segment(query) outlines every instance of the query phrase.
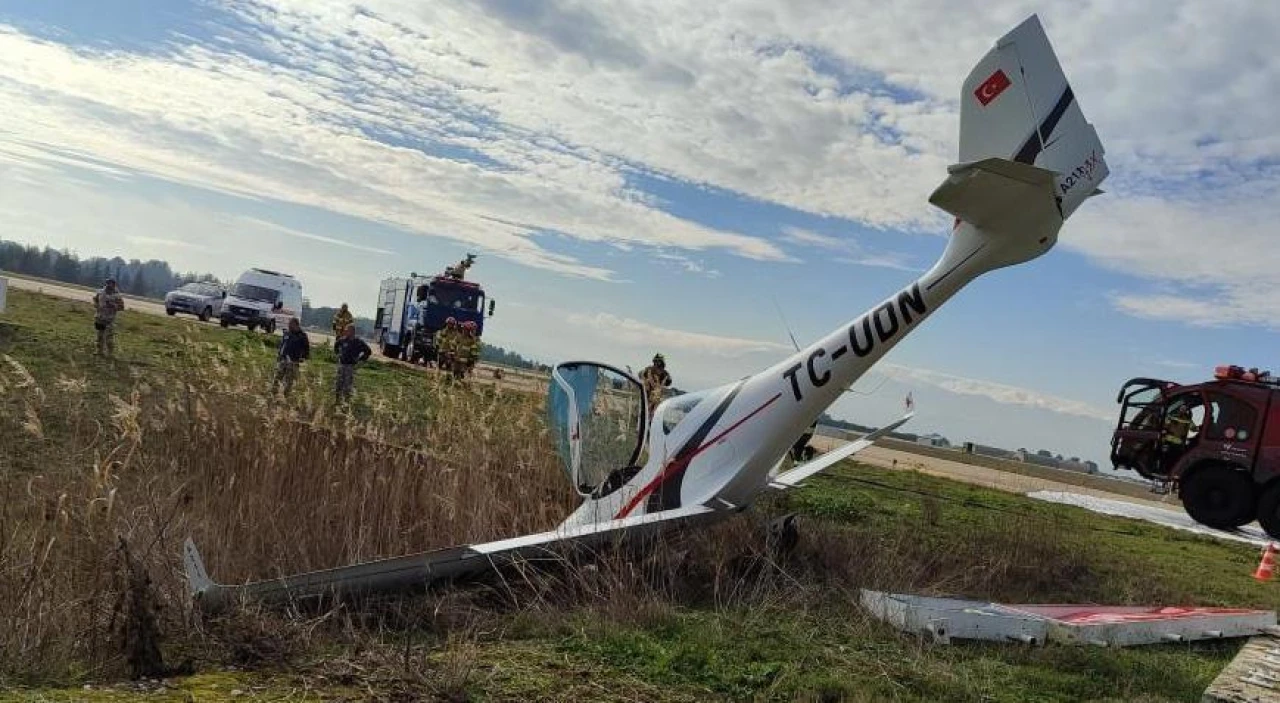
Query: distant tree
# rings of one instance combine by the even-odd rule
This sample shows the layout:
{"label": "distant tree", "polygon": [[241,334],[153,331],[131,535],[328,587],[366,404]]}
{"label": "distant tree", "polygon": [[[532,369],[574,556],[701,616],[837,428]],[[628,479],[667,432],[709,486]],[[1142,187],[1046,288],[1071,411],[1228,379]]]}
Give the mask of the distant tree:
{"label": "distant tree", "polygon": [[75,255],[65,250],[58,253],[53,268],[53,279],[60,281],[73,283],[78,282],[80,272],[80,263]]}
{"label": "distant tree", "polygon": [[130,284],[129,292],[135,295],[143,296],[147,294],[147,281],[145,273],[143,269],[139,268],[133,275]]}

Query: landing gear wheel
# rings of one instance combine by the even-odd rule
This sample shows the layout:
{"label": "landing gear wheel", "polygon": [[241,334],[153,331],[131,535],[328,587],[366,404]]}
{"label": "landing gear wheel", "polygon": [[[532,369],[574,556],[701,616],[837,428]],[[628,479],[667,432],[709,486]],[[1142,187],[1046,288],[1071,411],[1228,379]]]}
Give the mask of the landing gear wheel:
{"label": "landing gear wheel", "polygon": [[788,554],[797,546],[799,539],[799,533],[796,513],[790,513],[770,521],[766,527],[766,543],[771,551],[778,556]]}
{"label": "landing gear wheel", "polygon": [[1258,521],[1266,533],[1273,538],[1280,539],[1280,481],[1274,481],[1262,492],[1258,502],[1257,517]]}
{"label": "landing gear wheel", "polygon": [[1256,499],[1251,480],[1243,472],[1223,466],[1211,466],[1196,470],[1183,484],[1180,491],[1184,507],[1189,515],[1197,522],[1216,529],[1233,530],[1254,520]]}

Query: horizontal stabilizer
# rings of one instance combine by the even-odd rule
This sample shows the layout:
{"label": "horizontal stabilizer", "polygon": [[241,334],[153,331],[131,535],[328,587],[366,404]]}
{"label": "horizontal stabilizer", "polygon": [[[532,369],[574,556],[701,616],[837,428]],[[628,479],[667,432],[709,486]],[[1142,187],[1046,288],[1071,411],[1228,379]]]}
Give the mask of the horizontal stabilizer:
{"label": "horizontal stabilizer", "polygon": [[977,169],[1035,186],[1052,186],[1054,181],[1054,173],[1046,169],[1002,158],[993,157],[980,160],[950,165],[947,170],[949,174],[962,174]]}
{"label": "horizontal stabilizer", "polygon": [[769,486],[780,490],[794,487],[804,480],[870,446],[876,441],[889,434],[910,420],[914,413],[909,413],[893,423],[868,434],[857,440],[825,453],[809,462],[793,468],[776,476],[770,481]]}
{"label": "horizontal stabilizer", "polygon": [[929,202],[962,220],[983,229],[993,232],[1030,227],[1038,231],[1042,228],[1060,226],[1062,219],[1055,193],[1055,174],[1045,169],[1000,158],[989,158],[951,167],[948,178],[930,195]]}

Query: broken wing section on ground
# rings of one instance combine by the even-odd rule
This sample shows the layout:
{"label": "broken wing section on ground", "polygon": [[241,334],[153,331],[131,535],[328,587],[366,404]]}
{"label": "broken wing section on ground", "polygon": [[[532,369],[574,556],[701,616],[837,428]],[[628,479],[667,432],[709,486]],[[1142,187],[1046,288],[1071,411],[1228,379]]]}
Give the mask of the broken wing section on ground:
{"label": "broken wing section on ground", "polygon": [[218,609],[242,597],[266,601],[326,597],[339,597],[416,588],[497,567],[519,560],[563,559],[563,549],[596,545],[611,541],[648,535],[676,523],[702,522],[729,512],[697,505],[595,524],[554,530],[491,542],[446,548],[238,585],[218,584],[211,579],[193,540],[188,538],[184,545],[184,566],[193,599],[204,609]]}

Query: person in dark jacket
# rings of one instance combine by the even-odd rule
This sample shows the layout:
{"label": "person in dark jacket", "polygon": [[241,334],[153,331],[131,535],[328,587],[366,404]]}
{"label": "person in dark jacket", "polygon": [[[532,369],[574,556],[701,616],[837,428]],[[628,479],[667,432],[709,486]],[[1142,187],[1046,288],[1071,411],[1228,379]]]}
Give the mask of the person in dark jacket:
{"label": "person in dark jacket", "polygon": [[342,335],[335,344],[335,349],[338,359],[337,374],[335,384],[335,391],[336,401],[340,404],[349,399],[353,388],[356,365],[366,360],[371,356],[372,350],[364,341],[355,336],[355,325],[349,325],[342,330]]}
{"label": "person in dark jacket", "polygon": [[272,394],[276,392],[283,381],[284,395],[288,395],[297,376],[300,363],[309,358],[310,352],[310,345],[308,336],[301,328],[300,321],[295,317],[289,320],[287,331],[283,334],[278,350],[276,372],[272,387]]}

